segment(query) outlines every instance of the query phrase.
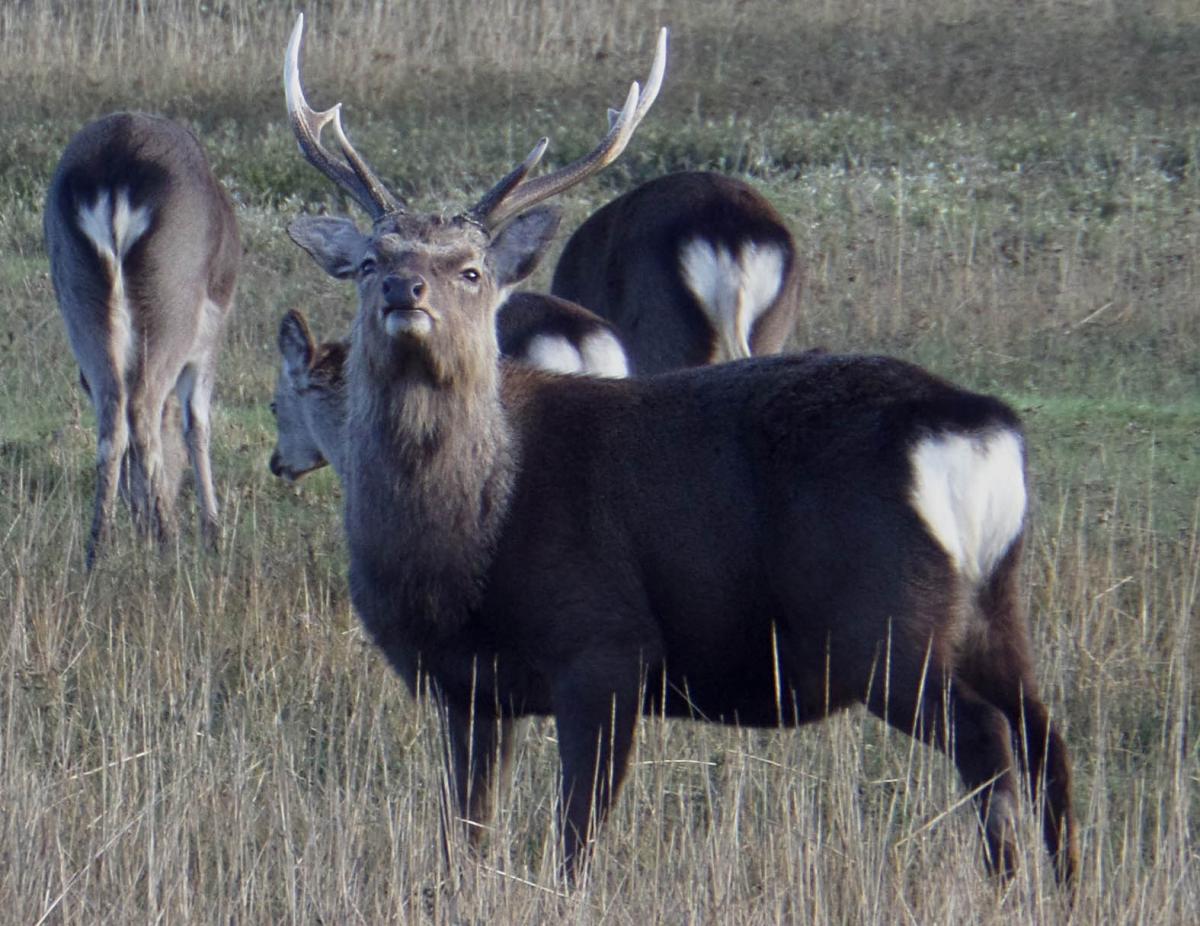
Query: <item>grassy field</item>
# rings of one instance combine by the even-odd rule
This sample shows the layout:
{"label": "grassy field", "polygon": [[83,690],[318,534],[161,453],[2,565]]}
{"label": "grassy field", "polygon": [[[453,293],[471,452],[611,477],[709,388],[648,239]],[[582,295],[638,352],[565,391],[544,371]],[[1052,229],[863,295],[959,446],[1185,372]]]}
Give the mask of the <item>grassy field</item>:
{"label": "grassy field", "polygon": [[[672,25],[672,58],[662,96],[620,164],[565,199],[568,227],[630,184],[673,169],[711,167],[749,178],[788,216],[810,275],[796,345],[893,353],[1010,400],[1027,419],[1035,488],[1026,586],[1044,690],[1073,750],[1085,865],[1073,911],[1054,888],[1031,813],[1023,814],[1024,868],[1006,891],[983,876],[976,823],[949,762],[856,711],[803,731],[755,732],[651,720],[643,725],[628,785],[599,841],[587,881],[567,896],[555,876],[553,805],[557,768],[553,723],[530,723],[484,860],[445,867],[438,837],[441,776],[435,716],[412,700],[363,637],[347,600],[337,481],[322,471],[292,490],[268,475],[276,329],[284,309],[304,308],[320,335],[342,334],[354,306],[282,233],[288,219],[304,209],[345,208],[297,153],[285,122],[279,71],[295,5],[258,0],[140,3],[23,0],[0,7],[0,320],[0,682],[0,910],[10,923],[538,923],[1188,923],[1200,921],[1197,601],[1200,594],[1200,7],[1192,0],[982,2],[978,0],[708,0],[704,2],[328,0],[307,5],[306,84],[315,106],[345,99],[348,131],[381,171],[420,208],[458,209],[520,158],[540,134],[552,136],[551,165],[579,156],[603,128],[604,112],[647,67],[655,27]],[[52,297],[41,239],[41,198],[62,146],[86,119],[120,107],[162,111],[195,127],[236,199],[246,250],[238,303],[221,360],[214,456],[226,523],[220,554],[202,554],[190,535],[164,557],[146,555],[122,515],[115,548],[90,577],[82,572],[82,543],[90,515],[95,429]]]}

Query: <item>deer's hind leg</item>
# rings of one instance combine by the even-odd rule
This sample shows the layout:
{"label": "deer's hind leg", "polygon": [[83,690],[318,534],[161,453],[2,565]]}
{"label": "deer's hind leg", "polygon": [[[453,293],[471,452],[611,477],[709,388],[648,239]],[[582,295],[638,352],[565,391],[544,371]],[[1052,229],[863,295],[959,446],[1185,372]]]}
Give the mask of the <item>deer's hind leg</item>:
{"label": "deer's hind leg", "polygon": [[219,505],[215,489],[210,456],[211,431],[210,426],[211,400],[215,377],[215,350],[194,363],[188,365],[180,376],[177,388],[183,415],[182,426],[183,436],[195,480],[202,535],[210,547],[216,545],[219,534]]}
{"label": "deer's hind leg", "polygon": [[133,384],[128,403],[130,446],[128,465],[129,495],[136,525],[142,533],[154,536],[161,543],[169,542],[176,534],[174,507],[178,475],[177,462],[166,455],[163,432],[164,423],[169,421],[167,402],[174,383],[143,369]]}
{"label": "deer's hind leg", "polygon": [[1015,545],[977,596],[982,628],[960,661],[959,672],[980,695],[1003,712],[1011,728],[1017,755],[1033,805],[1041,811],[1043,838],[1055,866],[1055,874],[1061,884],[1073,884],[1079,865],[1078,838],[1072,812],[1070,763],[1066,746],[1037,690],[1027,624],[1017,588],[1019,550]]}
{"label": "deer's hind leg", "polygon": [[91,570],[111,531],[115,505],[121,486],[129,439],[126,393],[123,382],[111,365],[101,371],[92,371],[92,376],[81,372],[81,379],[93,402],[97,421],[97,437],[96,480],[92,522],[86,549],[86,567]]}
{"label": "deer's hind leg", "polygon": [[1010,731],[1006,715],[975,692],[936,658],[922,654],[907,658],[892,656],[888,685],[874,690],[867,707],[895,728],[939,748],[952,758],[967,789],[975,793],[975,803],[984,834],[985,862],[989,871],[1006,879],[1016,872],[1018,855],[1015,839],[1016,784]]}

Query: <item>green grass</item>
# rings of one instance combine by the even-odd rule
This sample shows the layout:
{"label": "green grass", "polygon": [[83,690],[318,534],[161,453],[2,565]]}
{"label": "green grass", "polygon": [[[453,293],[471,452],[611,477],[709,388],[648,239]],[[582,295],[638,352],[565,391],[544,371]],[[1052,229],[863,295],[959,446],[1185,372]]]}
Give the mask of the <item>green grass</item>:
{"label": "green grass", "polygon": [[[305,309],[320,337],[342,334],[353,313],[351,293],[327,280],[282,232],[299,211],[346,207],[296,152],[284,118],[278,70],[294,8],[252,0],[145,5],[35,1],[0,8],[0,75],[5,136],[0,148],[0,570],[0,907],[13,922],[640,922],[1188,923],[1200,919],[1200,874],[1194,829],[1200,805],[1196,617],[1200,575],[1200,220],[1199,13],[1189,1],[988,4],[977,0],[705,3],[440,4],[327,1],[307,6],[306,88],[317,107],[342,99],[351,137],[417,209],[459,209],[547,133],[551,166],[587,150],[630,78],[644,75],[655,25],[672,24],[672,59],[661,99],[618,166],[563,199],[566,230],[620,190],[672,169],[717,168],[751,179],[788,217],[808,272],[798,346],[893,353],[1011,401],[1026,419],[1034,495],[1026,578],[1041,683],[1073,750],[1085,863],[1075,914],[1065,913],[1028,814],[1023,815],[1024,869],[1006,893],[983,877],[974,822],[949,763],[855,712],[803,731],[743,731],[652,720],[643,725],[629,782],[598,842],[590,879],[567,898],[557,895],[552,819],[557,769],[553,724],[530,724],[484,860],[445,868],[437,834],[442,787],[435,717],[411,699],[363,637],[347,600],[337,481],[326,471],[290,488],[268,474],[277,322],[288,307]],[[193,126],[236,200],[247,255],[219,372],[214,455],[225,520],[222,552],[204,556],[189,536],[162,557],[147,556],[122,514],[114,549],[92,576],[82,575],[82,542],[90,513],[95,432],[51,293],[41,241],[41,197],[63,145],[86,119],[117,107],[163,111]]]}

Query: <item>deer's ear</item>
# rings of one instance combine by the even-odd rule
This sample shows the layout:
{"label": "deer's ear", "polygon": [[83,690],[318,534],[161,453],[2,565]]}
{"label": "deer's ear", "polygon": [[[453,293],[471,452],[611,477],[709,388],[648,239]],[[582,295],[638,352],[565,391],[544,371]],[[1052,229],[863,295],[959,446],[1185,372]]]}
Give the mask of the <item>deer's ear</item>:
{"label": "deer's ear", "polygon": [[491,244],[490,254],[498,287],[508,287],[527,277],[535,268],[553,237],[561,220],[561,210],[552,206],[539,206],[516,217],[499,232]]}
{"label": "deer's ear", "polygon": [[338,279],[346,279],[354,274],[367,247],[368,239],[349,218],[315,216],[301,216],[289,224],[287,231],[294,242],[309,253],[326,272]]}
{"label": "deer's ear", "polygon": [[312,362],[315,346],[303,314],[296,310],[289,310],[282,319],[278,340],[278,346],[284,361],[286,373],[293,383],[298,385],[307,378],[307,374]]}

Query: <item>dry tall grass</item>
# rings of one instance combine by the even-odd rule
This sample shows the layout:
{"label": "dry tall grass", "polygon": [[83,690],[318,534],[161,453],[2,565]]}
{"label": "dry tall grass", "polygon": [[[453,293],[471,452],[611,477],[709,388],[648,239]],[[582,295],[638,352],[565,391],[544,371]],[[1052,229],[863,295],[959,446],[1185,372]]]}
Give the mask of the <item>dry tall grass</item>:
{"label": "dry tall grass", "polygon": [[[336,72],[340,95],[359,104],[430,98],[460,108],[463,89],[492,101],[548,80],[573,82],[582,94],[617,62],[643,61],[657,25],[670,24],[674,30],[671,78],[676,106],[706,109],[710,114],[820,111],[867,105],[877,109],[1022,114],[1061,101],[1078,111],[1129,101],[1167,107],[1190,99],[1200,65],[1193,51],[1200,15],[1194,0],[1005,0],[799,0],[789,3],[760,0],[323,0],[307,3],[264,0],[12,0],[0,7],[0,80],[21,92],[0,101],[0,112],[29,105],[73,113],[149,100],[195,116],[218,102],[227,116],[251,119],[277,110],[278,54],[298,10],[307,10],[314,27],[307,38],[306,71],[316,79]],[[545,96],[524,96],[525,102],[540,105]]]}
{"label": "dry tall grass", "polygon": [[[1013,399],[1028,421],[1036,488],[1027,585],[1042,682],[1074,754],[1085,869],[1073,913],[1054,888],[1031,814],[1024,813],[1024,869],[1005,892],[984,877],[975,820],[948,761],[856,712],[801,731],[746,731],[650,720],[642,726],[629,782],[598,842],[587,882],[566,896],[555,876],[553,806],[557,769],[552,723],[530,723],[484,860],[444,866],[438,836],[443,782],[435,717],[409,697],[365,640],[347,603],[336,483],[324,473],[292,492],[267,475],[274,334],[282,309],[298,304],[330,335],[346,324],[349,304],[281,235],[284,221],[321,191],[282,130],[278,57],[295,8],[261,1],[67,4],[30,0],[0,7],[0,81],[24,91],[0,101],[11,134],[0,146],[0,342],[8,347],[0,381],[0,909],[8,922],[865,923],[1188,923],[1200,921],[1197,604],[1200,591],[1200,336],[1195,106],[1183,105],[1200,61],[1195,4],[968,0],[769,3],[556,4],[328,2],[309,4],[313,102],[348,98],[347,122],[368,153],[427,205],[456,205],[546,130],[568,151],[586,143],[628,76],[642,71],[651,25],[670,20],[676,39],[667,87],[620,172],[565,201],[572,222],[628,178],[695,164],[749,172],[790,218],[811,273],[800,342],[892,351]],[[189,538],[162,558],[146,554],[123,525],[113,551],[90,578],[81,573],[95,435],[50,293],[40,242],[39,199],[62,141],[86,114],[129,104],[170,111],[194,122],[238,196],[248,261],[221,371],[214,451],[227,522],[220,555],[200,555]],[[460,73],[477,97],[448,106],[463,89]],[[1088,53],[1063,55],[1065,35]]]}

